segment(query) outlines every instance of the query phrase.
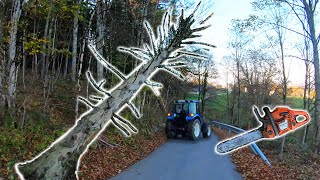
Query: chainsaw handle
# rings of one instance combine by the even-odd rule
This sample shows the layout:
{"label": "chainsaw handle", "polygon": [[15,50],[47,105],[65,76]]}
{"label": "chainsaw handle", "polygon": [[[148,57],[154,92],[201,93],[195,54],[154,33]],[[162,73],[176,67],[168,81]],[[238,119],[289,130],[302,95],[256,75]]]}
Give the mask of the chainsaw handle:
{"label": "chainsaw handle", "polygon": [[268,116],[269,121],[272,126],[274,132],[276,136],[279,136],[279,133],[274,121],[274,120],[271,114],[269,107],[264,107],[263,110],[265,112],[266,116]]}
{"label": "chainsaw handle", "polygon": [[258,120],[263,123],[263,116],[262,118],[256,106],[254,106],[253,109],[254,109],[254,113],[255,113]]}
{"label": "chainsaw handle", "polygon": [[[295,127],[296,128],[305,124],[309,122],[310,121],[310,117],[308,113],[306,111],[300,110],[294,110],[293,113],[293,117],[296,124]],[[306,119],[302,121],[298,121],[297,118],[298,117],[300,116],[304,116],[305,118]]]}

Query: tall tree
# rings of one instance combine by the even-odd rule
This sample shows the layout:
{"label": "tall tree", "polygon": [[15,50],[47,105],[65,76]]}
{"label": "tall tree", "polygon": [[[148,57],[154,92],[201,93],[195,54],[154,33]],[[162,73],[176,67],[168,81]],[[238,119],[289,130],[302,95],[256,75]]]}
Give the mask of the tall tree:
{"label": "tall tree", "polygon": [[[315,107],[314,120],[316,125],[315,126],[315,154],[317,154],[320,149],[320,135],[319,131],[320,123],[319,117],[320,113],[320,80],[319,57],[319,51],[318,47],[320,38],[320,32],[316,32],[315,20],[317,13],[316,15],[317,6],[319,2],[318,0],[291,0],[293,1],[285,0],[279,0],[277,1],[283,2],[289,6],[292,10],[301,24],[305,33],[307,34],[307,36],[310,40],[312,45],[313,55],[313,62],[315,73],[314,71],[315,81]],[[304,18],[305,16],[306,18],[307,23],[305,23]],[[301,15],[300,11],[304,13]],[[300,35],[305,35],[302,33],[300,33]]]}
{"label": "tall tree", "polygon": [[[262,22],[268,27],[272,26],[271,27],[275,34],[276,39],[275,37],[276,47],[272,48],[275,55],[277,59],[279,59],[281,63],[282,83],[282,104],[286,106],[287,90],[288,82],[286,72],[284,47],[286,30],[288,17],[288,10],[280,6],[282,5],[278,1],[272,0],[257,0],[252,3],[254,7],[255,8],[264,11],[266,15],[262,17],[261,18]],[[280,158],[282,158],[286,135],[282,139],[281,143],[280,152]],[[271,46],[273,46],[273,43],[271,42]],[[269,37],[268,37],[268,39],[273,39]]]}
{"label": "tall tree", "polygon": [[73,25],[73,32],[72,49],[72,62],[71,73],[71,77],[72,81],[75,81],[76,79],[76,71],[77,57],[78,39],[78,30],[79,12],[79,8],[81,1],[82,0],[76,0],[76,9],[74,14]]}

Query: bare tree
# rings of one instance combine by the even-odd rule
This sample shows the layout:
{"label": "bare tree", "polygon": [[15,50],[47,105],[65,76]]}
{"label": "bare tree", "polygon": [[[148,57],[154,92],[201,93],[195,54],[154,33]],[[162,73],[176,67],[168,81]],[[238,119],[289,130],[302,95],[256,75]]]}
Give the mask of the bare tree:
{"label": "bare tree", "polygon": [[[79,11],[80,7],[77,7],[77,9],[74,14],[73,25],[73,32],[72,49],[72,60],[71,73],[71,77],[72,81],[75,81],[76,79],[76,71],[77,57],[78,39],[78,31]],[[81,0],[77,0],[76,6],[80,6]]]}
{"label": "bare tree", "polygon": [[[287,9],[281,7],[281,5],[279,2],[272,0],[258,0],[253,3],[254,7],[265,11],[267,15],[268,16],[262,17],[262,22],[268,26],[266,27],[270,26],[275,33],[276,35],[276,43],[278,47],[273,48],[273,52],[274,52],[277,59],[280,59],[281,64],[282,82],[282,105],[286,105],[287,90],[288,82],[286,73],[285,60],[284,48],[285,38],[286,28],[283,27],[287,27],[288,13]],[[283,151],[285,143],[285,140],[286,136],[284,136],[281,141],[280,153],[279,155],[281,159],[283,156]],[[280,48],[280,52],[276,49]],[[273,46],[272,42],[270,46]],[[272,38],[267,38],[270,39]]]}
{"label": "bare tree", "polygon": [[[314,119],[316,124],[315,129],[315,154],[317,154],[320,148],[319,144],[320,140],[320,135],[319,131],[320,123],[319,117],[320,109],[320,80],[319,57],[319,51],[318,47],[320,38],[320,32],[316,32],[315,20],[316,16],[316,12],[317,6],[319,2],[318,0],[277,0],[283,2],[289,6],[292,10],[301,24],[304,31],[307,37],[311,41],[313,54],[313,62],[315,73],[314,71],[315,83],[315,108]],[[303,19],[306,17],[307,24]],[[305,34],[296,32],[303,36]],[[302,11],[302,16],[301,14]]]}

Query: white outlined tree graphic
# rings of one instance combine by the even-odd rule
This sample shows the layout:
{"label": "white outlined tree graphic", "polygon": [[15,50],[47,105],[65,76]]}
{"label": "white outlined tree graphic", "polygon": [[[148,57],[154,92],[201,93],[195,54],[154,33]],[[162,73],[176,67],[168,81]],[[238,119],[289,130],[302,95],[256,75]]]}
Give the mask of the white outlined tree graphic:
{"label": "white outlined tree graphic", "polygon": [[144,49],[133,47],[119,47],[117,50],[128,53],[142,62],[130,74],[126,75],[117,70],[113,65],[106,61],[102,55],[98,52],[92,40],[89,40],[88,47],[95,59],[99,61],[108,69],[119,77],[121,81],[117,86],[110,90],[106,90],[103,86],[105,81],[96,82],[93,77],[90,71],[86,71],[86,76],[91,85],[99,92],[100,96],[92,96],[89,98],[97,103],[95,104],[82,97],[78,97],[79,100],[91,108],[77,120],[75,125],[70,129],[61,137],[53,143],[44,151],[32,160],[22,163],[15,164],[15,168],[21,179],[75,179],[77,176],[76,172],[78,169],[81,158],[91,144],[111,122],[127,136],[130,136],[130,132],[137,133],[138,131],[130,122],[119,115],[123,108],[128,106],[137,117],[141,116],[131,101],[139,92],[143,86],[150,86],[158,96],[159,94],[158,89],[162,87],[161,83],[153,82],[151,79],[158,70],[162,69],[181,79],[184,78],[183,74],[175,68],[185,66],[186,62],[179,60],[182,57],[189,56],[205,60],[206,56],[188,51],[187,47],[191,45],[198,45],[210,47],[215,47],[212,45],[192,40],[191,38],[200,37],[198,33],[210,27],[203,24],[211,17],[211,15],[201,21],[195,21],[195,14],[201,3],[199,3],[192,14],[185,18],[182,11],[175,25],[172,21],[170,12],[166,12],[163,17],[162,23],[158,28],[156,38],[153,29],[146,20],[144,24],[150,38],[150,44],[144,44]]}

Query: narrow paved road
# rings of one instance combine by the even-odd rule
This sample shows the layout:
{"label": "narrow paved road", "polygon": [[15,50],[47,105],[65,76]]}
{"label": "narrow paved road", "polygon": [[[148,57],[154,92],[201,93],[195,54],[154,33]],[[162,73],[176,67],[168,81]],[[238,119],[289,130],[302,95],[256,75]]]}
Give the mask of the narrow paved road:
{"label": "narrow paved road", "polygon": [[204,180],[237,180],[243,178],[235,170],[235,166],[230,160],[229,156],[223,156],[217,155],[214,151],[214,145],[218,143],[218,139],[214,134],[208,139],[201,139],[197,141],[191,141],[183,138],[170,140],[159,148],[146,158],[129,167],[127,170],[112,178],[112,180],[181,180],[197,180],[195,179]]}

